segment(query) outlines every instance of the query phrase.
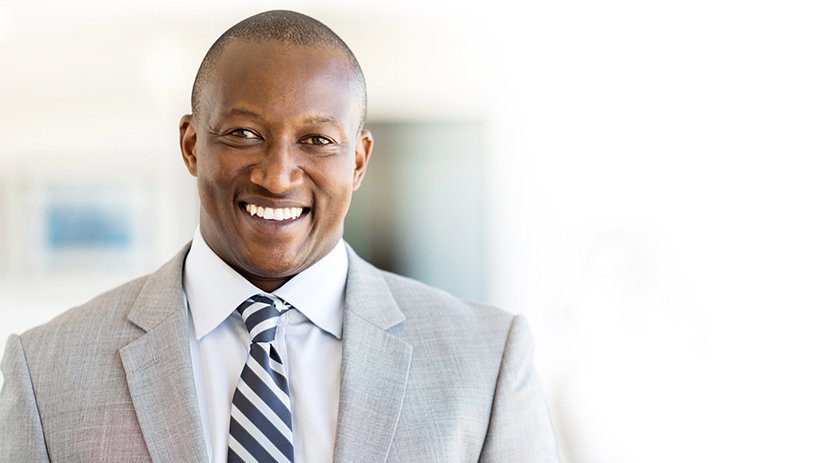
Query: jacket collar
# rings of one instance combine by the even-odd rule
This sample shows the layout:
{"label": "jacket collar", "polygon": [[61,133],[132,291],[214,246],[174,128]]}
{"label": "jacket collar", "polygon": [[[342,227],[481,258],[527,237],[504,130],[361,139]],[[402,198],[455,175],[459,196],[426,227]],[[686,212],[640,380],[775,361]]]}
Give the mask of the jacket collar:
{"label": "jacket collar", "polygon": [[188,315],[182,294],[182,268],[189,246],[185,246],[173,259],[147,278],[128,315],[128,320],[147,332],[119,350],[125,371],[131,397],[146,444],[153,461],[201,462],[207,460],[205,438],[194,383],[189,342],[190,333]]}
{"label": "jacket collar", "polygon": [[344,311],[341,391],[334,462],[383,462],[387,459],[402,407],[412,356],[412,345],[391,334],[391,330],[406,320],[381,272],[360,258],[348,246],[349,258],[349,268]]}

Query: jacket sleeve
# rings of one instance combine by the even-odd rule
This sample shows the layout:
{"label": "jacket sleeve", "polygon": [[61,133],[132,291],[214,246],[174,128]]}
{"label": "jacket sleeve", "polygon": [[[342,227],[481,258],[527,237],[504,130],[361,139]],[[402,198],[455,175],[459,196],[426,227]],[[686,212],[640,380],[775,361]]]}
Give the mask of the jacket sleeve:
{"label": "jacket sleeve", "polygon": [[3,375],[3,385],[0,391],[0,462],[48,462],[48,457],[40,418],[22,343],[19,335],[12,335],[7,341],[0,369]]}
{"label": "jacket sleeve", "polygon": [[494,397],[489,426],[480,458],[481,462],[542,462],[559,463],[558,452],[553,429],[539,379],[536,374],[532,360],[533,344],[527,322],[523,316],[516,314],[510,328],[502,359]]}

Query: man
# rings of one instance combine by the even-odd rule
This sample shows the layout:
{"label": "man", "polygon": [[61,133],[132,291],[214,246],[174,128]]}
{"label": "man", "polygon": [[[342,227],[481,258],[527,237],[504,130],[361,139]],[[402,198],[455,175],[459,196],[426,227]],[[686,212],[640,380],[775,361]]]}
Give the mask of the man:
{"label": "man", "polygon": [[132,281],[21,335],[9,338],[2,365],[5,382],[0,399],[0,456],[1,461],[296,461],[300,462],[469,461],[556,461],[556,451],[549,418],[530,360],[531,341],[524,319],[487,306],[466,303],[421,283],[377,270],[362,260],[342,241],[343,223],[353,193],[363,181],[374,140],[363,126],[366,109],[365,81],[357,61],[342,40],[321,23],[295,12],[273,11],[253,16],[230,28],[209,50],[197,75],[192,94],[192,113],[180,119],[180,144],[185,165],[197,181],[201,204],[200,222],[192,243],[154,274]]}

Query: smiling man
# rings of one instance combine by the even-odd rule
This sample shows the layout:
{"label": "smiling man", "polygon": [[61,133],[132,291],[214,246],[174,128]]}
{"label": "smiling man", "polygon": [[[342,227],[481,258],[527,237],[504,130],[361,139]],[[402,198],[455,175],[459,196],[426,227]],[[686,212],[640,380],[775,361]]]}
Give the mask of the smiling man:
{"label": "smiling man", "polygon": [[366,88],[360,65],[343,41],[324,25],[297,12],[271,11],[246,19],[224,33],[208,52],[195,79],[191,113],[180,120],[180,144],[185,166],[196,179],[201,203],[199,224],[191,244],[158,271],[102,295],[40,327],[9,339],[2,365],[5,381],[0,398],[0,461],[290,461],[303,462],[556,461],[556,449],[548,412],[530,361],[530,336],[524,319],[492,307],[464,301],[410,279],[380,271],[359,258],[342,240],[343,224],[353,194],[364,179],[374,140],[365,128]]}

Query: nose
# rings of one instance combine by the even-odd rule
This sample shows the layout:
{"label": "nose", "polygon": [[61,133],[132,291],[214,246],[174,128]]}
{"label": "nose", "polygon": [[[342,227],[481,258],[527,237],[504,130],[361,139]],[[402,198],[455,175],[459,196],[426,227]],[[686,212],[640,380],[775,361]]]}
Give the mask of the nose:
{"label": "nose", "polygon": [[299,162],[299,154],[295,148],[283,142],[272,145],[252,168],[250,175],[252,183],[259,185],[274,194],[285,194],[301,183],[303,172]]}

